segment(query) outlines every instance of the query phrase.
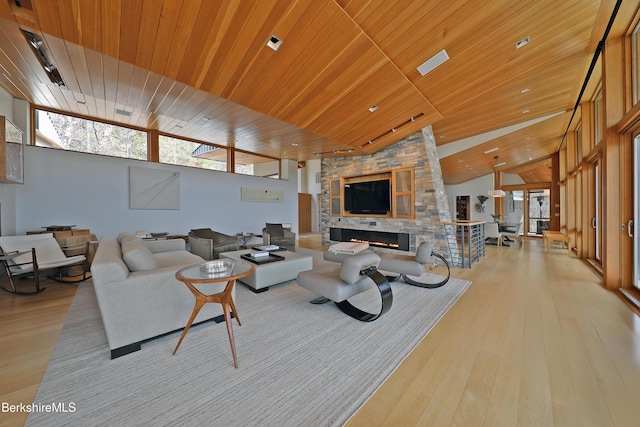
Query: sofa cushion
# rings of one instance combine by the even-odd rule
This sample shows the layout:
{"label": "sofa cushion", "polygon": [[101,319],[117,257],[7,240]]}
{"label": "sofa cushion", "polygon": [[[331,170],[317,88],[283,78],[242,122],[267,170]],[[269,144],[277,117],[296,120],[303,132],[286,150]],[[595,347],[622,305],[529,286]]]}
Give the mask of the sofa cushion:
{"label": "sofa cushion", "polygon": [[153,255],[154,259],[158,266],[160,268],[176,266],[176,271],[184,266],[203,263],[204,261],[202,258],[185,250],[180,251],[175,251],[155,253]]}
{"label": "sofa cushion", "polygon": [[130,271],[143,271],[156,269],[158,266],[156,261],[151,252],[144,244],[145,243],[135,240],[125,240],[122,244],[122,249],[123,259]]}
{"label": "sofa cushion", "polygon": [[124,232],[123,232],[119,234],[117,238],[118,241],[121,245],[124,241],[131,240],[137,240],[136,236],[135,236],[132,234]]}

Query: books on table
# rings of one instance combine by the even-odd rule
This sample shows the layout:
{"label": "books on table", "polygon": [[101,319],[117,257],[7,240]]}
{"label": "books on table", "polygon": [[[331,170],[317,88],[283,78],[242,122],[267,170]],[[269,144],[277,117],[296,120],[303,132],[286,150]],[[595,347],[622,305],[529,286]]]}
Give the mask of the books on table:
{"label": "books on table", "polygon": [[275,245],[264,245],[262,246],[254,246],[253,248],[260,251],[273,251],[278,250],[281,248],[279,246]]}

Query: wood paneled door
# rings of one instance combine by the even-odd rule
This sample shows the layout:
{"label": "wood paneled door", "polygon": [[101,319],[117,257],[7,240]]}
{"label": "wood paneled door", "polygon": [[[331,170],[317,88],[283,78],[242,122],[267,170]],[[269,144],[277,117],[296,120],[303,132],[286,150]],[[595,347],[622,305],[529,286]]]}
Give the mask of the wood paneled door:
{"label": "wood paneled door", "polygon": [[312,199],[311,194],[307,193],[298,193],[298,221],[299,233],[310,233],[312,230]]}

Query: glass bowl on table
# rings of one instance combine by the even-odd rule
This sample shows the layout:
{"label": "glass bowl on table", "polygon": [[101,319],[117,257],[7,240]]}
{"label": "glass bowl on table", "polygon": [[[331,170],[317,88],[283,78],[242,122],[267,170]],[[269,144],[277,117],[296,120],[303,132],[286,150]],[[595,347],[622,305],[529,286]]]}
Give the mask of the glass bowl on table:
{"label": "glass bowl on table", "polygon": [[200,273],[202,277],[211,278],[219,278],[226,277],[230,276],[236,263],[232,260],[228,259],[219,259],[206,262],[200,265]]}

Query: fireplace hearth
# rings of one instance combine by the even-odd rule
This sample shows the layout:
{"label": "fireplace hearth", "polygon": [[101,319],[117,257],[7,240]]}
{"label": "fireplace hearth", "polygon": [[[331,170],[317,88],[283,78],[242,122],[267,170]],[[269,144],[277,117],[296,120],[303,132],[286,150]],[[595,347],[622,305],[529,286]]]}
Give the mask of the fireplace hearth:
{"label": "fireplace hearth", "polygon": [[370,246],[407,251],[410,249],[409,240],[410,235],[407,233],[399,233],[379,231],[369,230],[364,230],[344,228],[330,228],[330,240],[341,242],[367,242]]}

